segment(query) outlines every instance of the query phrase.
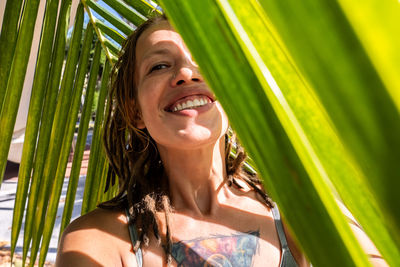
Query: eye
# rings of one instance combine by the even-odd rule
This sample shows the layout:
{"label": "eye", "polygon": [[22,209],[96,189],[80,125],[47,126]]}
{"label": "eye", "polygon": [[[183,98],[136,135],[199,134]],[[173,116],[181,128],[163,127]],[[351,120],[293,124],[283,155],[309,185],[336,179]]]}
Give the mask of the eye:
{"label": "eye", "polygon": [[156,71],[170,67],[169,66],[169,65],[165,63],[159,63],[151,67],[151,70],[150,68],[149,74],[155,71]]}

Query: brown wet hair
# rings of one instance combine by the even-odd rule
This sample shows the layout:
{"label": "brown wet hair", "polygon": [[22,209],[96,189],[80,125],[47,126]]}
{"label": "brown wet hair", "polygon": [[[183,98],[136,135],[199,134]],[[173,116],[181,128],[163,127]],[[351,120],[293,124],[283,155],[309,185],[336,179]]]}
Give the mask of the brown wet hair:
{"label": "brown wet hair", "polygon": [[[146,129],[141,130],[135,126],[140,117],[140,111],[135,84],[136,45],[139,38],[144,32],[152,26],[167,21],[167,17],[163,15],[151,18],[139,26],[125,41],[120,52],[118,59],[113,68],[111,76],[111,83],[108,100],[110,104],[106,116],[104,131],[104,141],[105,149],[110,165],[107,185],[117,176],[119,180],[119,192],[117,196],[110,200],[99,205],[100,208],[113,209],[128,209],[130,218],[130,223],[134,224],[138,232],[139,237],[133,249],[136,253],[138,248],[149,244],[149,237],[152,233],[159,244],[161,244],[166,254],[167,264],[170,265],[172,260],[171,252],[172,248],[172,241],[169,224],[169,217],[172,211],[167,177],[155,142]],[[269,197],[260,187],[261,183],[257,175],[246,170],[243,166],[246,159],[246,154],[236,139],[234,134],[229,136],[227,133],[225,137],[226,157],[227,185],[242,188],[237,181],[242,180],[248,184],[257,194],[262,202],[270,208],[273,204]],[[165,213],[166,233],[165,238],[160,236],[160,227],[155,216],[157,212]],[[234,147],[235,153],[230,153]]]}

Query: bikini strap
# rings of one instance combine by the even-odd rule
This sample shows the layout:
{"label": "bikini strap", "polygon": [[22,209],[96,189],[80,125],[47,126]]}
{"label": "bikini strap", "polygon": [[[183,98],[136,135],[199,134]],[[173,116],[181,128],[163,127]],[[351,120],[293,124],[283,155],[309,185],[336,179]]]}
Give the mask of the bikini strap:
{"label": "bikini strap", "polygon": [[[127,207],[125,210],[128,223],[128,227],[131,241],[133,247],[134,247],[138,239],[139,239],[137,231],[135,226],[131,221],[128,209]],[[137,251],[135,253],[136,258],[138,267],[142,267],[143,265],[143,257],[141,248],[139,247]]]}
{"label": "bikini strap", "polygon": [[279,210],[278,209],[276,203],[272,209],[272,213],[274,218],[275,224],[279,238],[282,248],[287,248],[288,246],[286,236],[284,231],[283,226],[281,219]]}
{"label": "bikini strap", "polygon": [[272,209],[272,213],[274,218],[275,224],[280,242],[281,243],[282,253],[281,258],[280,267],[296,267],[298,266],[288,246],[288,245],[285,233],[283,227],[279,210],[276,203]]}

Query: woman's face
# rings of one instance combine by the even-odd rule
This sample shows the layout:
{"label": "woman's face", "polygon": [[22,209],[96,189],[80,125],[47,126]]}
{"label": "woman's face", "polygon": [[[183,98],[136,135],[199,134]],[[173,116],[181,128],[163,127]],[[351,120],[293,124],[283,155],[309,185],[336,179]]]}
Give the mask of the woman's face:
{"label": "woman's face", "polygon": [[207,86],[199,72],[198,67],[193,60],[189,51],[179,34],[165,21],[149,28],[139,37],[136,48],[136,69],[135,78],[142,120],[137,123],[137,128],[146,128],[158,145],[167,148],[190,149],[201,147],[202,145],[214,143],[226,132],[228,125],[227,117],[219,103],[215,101],[215,97]]}

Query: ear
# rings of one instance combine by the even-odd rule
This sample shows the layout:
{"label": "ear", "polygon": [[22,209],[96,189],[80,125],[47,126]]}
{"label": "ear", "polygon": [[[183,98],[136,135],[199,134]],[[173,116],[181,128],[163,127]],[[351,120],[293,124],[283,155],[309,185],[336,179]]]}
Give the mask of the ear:
{"label": "ear", "polygon": [[136,128],[141,129],[142,129],[146,128],[145,124],[142,118],[142,115],[139,113],[138,112],[137,117],[135,123]]}

